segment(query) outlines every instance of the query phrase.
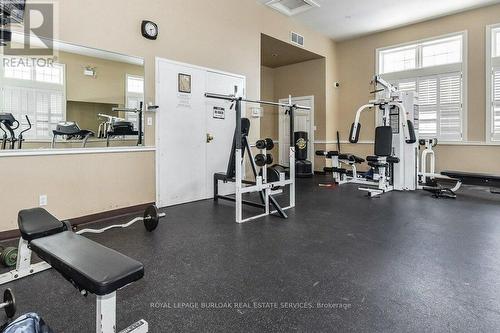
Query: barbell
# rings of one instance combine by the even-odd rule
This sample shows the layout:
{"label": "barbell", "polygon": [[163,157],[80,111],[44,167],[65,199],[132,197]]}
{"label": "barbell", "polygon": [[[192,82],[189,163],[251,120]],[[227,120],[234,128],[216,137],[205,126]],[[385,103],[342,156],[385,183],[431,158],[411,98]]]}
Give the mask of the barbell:
{"label": "barbell", "polygon": [[160,219],[166,217],[166,213],[160,213],[156,205],[153,204],[148,206],[144,212],[143,216],[135,218],[129,222],[125,224],[116,225],[112,225],[101,229],[85,229],[75,232],[80,235],[86,233],[98,234],[102,233],[111,229],[120,228],[126,228],[138,222],[142,221],[146,230],[152,233],[156,229],[159,223]]}

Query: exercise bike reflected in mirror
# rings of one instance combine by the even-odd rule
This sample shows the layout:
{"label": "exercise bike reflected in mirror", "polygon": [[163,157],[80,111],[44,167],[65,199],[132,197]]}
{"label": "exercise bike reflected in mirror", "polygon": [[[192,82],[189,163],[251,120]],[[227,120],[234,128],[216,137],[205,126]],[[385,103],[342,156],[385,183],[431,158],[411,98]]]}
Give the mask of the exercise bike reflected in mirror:
{"label": "exercise bike reflected in mirror", "polygon": [[27,132],[32,129],[32,124],[27,114],[25,116],[27,127],[19,132],[19,133],[16,137],[16,130],[20,129],[21,125],[19,121],[14,117],[12,113],[0,113],[0,129],[2,130],[3,134],[1,142],[1,150],[5,150],[8,149],[12,150],[17,149],[22,149],[22,145],[25,140],[24,135]]}

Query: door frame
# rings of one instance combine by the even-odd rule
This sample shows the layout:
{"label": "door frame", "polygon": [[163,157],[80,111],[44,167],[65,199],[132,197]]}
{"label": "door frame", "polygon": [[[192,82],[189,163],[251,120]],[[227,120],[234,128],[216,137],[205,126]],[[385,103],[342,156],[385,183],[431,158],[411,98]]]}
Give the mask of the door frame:
{"label": "door frame", "polygon": [[[182,66],[214,73],[231,76],[243,79],[244,83],[243,91],[243,95],[246,96],[246,76],[211,68],[191,64],[172,60],[160,57],[155,57],[155,105],[158,105],[158,101],[160,100],[160,94],[159,90],[160,84],[159,78],[160,78],[159,72],[161,63],[165,63],[173,65]],[[155,195],[156,203],[160,203],[160,166],[159,152],[160,144],[160,112],[162,112],[162,108],[160,104],[158,109],[155,113],[155,179],[156,188],[155,190],[156,194]]]}
{"label": "door frame", "polygon": [[[308,148],[309,146],[308,153],[308,160],[312,163],[312,167],[314,171],[315,155],[314,149],[315,135],[315,110],[314,106],[315,98],[313,94],[309,96],[298,96],[296,97],[292,96],[292,105],[295,100],[309,100],[311,105],[310,116],[309,141]],[[279,142],[284,142],[284,134],[281,126],[283,122],[284,115],[281,111],[281,108],[279,108],[279,121],[278,119],[279,125]],[[283,98],[279,99],[279,103],[288,103],[289,98]],[[283,152],[280,148],[279,157],[280,162],[283,158],[283,155],[288,152]]]}

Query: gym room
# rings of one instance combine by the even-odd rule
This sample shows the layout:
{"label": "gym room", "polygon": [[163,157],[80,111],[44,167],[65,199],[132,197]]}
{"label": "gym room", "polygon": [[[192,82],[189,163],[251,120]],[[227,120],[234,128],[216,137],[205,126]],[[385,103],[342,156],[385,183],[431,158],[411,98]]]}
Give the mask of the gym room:
{"label": "gym room", "polygon": [[2,173],[0,197],[0,333],[117,332],[500,332],[500,0],[360,0],[145,0],[141,1],[55,0],[0,0],[0,169]]}

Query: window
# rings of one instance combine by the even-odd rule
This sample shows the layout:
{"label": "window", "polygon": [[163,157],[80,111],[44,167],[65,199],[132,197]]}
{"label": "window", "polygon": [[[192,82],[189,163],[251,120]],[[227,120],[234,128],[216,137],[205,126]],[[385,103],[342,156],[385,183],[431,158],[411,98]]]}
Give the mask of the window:
{"label": "window", "polygon": [[441,38],[401,47],[393,47],[384,49],[378,51],[379,63],[379,74],[384,74],[405,71],[422,68],[461,63],[463,55],[463,33],[452,37]]}
{"label": "window", "polygon": [[52,138],[52,131],[60,121],[64,121],[66,116],[66,102],[65,92],[64,65],[56,64],[48,67],[28,66],[20,65],[12,66],[6,61],[0,69],[0,87],[0,112],[5,112],[12,113],[16,119],[20,122],[23,128],[28,125],[25,116],[28,116],[32,124],[32,130],[25,133],[25,137],[31,139],[44,140],[48,140]]}
{"label": "window", "polygon": [[491,52],[487,51],[487,106],[487,112],[488,126],[487,141],[492,141],[496,142],[500,141],[500,25],[496,25],[487,27],[487,46],[488,50],[491,49]]}
{"label": "window", "polygon": [[390,73],[394,72],[403,71],[416,68],[417,55],[416,50],[416,46],[411,46],[409,47],[393,49],[386,51],[381,52],[381,66],[380,73]]}
{"label": "window", "polygon": [[[144,78],[140,76],[126,75],[126,107],[129,108],[137,109],[140,107],[140,103],[144,101]],[[138,113],[126,113],[125,116],[126,120],[134,123],[134,126],[137,130],[138,124]]]}
{"label": "window", "polygon": [[398,82],[392,82],[402,91],[414,91],[418,94],[419,106],[419,133],[422,138],[439,138],[444,141],[461,141],[462,125],[462,73],[450,73],[448,74],[436,75]]}
{"label": "window", "polygon": [[420,113],[419,118],[419,135],[423,138],[437,138],[443,141],[464,141],[465,121],[464,101],[465,97],[463,81],[466,73],[463,65],[465,56],[464,49],[465,34],[461,33],[455,35],[417,42],[410,45],[386,48],[377,51],[379,66],[379,71],[385,79],[392,83],[402,91],[415,91],[418,96]]}

